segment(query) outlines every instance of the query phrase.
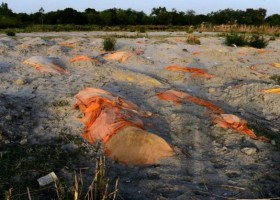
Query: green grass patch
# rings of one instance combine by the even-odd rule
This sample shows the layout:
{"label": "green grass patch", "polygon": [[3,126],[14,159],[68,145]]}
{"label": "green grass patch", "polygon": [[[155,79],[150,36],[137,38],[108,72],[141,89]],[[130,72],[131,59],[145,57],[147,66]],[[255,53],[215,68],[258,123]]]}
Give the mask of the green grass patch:
{"label": "green grass patch", "polygon": [[252,35],[248,42],[248,45],[252,47],[261,49],[266,47],[268,44],[268,40],[265,39],[263,35],[262,36],[258,34],[253,34],[255,35]]}
{"label": "green grass patch", "polygon": [[6,35],[8,36],[12,36],[10,37],[16,36],[16,33],[13,31],[6,31]]}
{"label": "green grass patch", "polygon": [[113,51],[115,49],[116,39],[112,37],[111,37],[107,36],[109,37],[104,38],[103,43],[103,49],[106,51]]}
{"label": "green grass patch", "polygon": [[247,36],[244,34],[230,33],[225,36],[225,44],[229,46],[236,46],[240,47],[244,46],[248,46],[260,49],[265,48],[268,44],[269,40],[266,40],[263,35],[258,34],[254,34],[251,36]]}
{"label": "green grass patch", "polygon": [[230,33],[231,34],[227,34],[225,37],[225,44],[228,46],[245,46],[247,45],[247,41],[245,36],[244,34]]}
{"label": "green grass patch", "polygon": [[280,85],[280,75],[274,75],[270,77],[273,81],[275,81],[276,84]]}
{"label": "green grass patch", "polygon": [[[35,191],[34,196],[40,199],[40,195],[44,195],[46,191],[50,192],[49,189],[54,192],[54,188],[43,190],[39,186],[37,182],[37,178],[44,176],[52,171],[56,173],[66,166],[78,165],[78,157],[85,154],[88,150],[82,147],[69,151],[62,149],[63,145],[67,144],[63,138],[59,138],[51,143],[34,145],[23,145],[11,143],[5,144],[4,140],[1,141],[0,146],[0,164],[1,168],[0,173],[1,180],[0,185],[0,200],[10,195],[13,200],[24,199],[27,197],[27,187],[29,187],[31,191]],[[81,137],[67,136],[67,139],[75,144],[83,141]],[[49,197],[52,198],[52,195],[58,195],[51,192]]]}

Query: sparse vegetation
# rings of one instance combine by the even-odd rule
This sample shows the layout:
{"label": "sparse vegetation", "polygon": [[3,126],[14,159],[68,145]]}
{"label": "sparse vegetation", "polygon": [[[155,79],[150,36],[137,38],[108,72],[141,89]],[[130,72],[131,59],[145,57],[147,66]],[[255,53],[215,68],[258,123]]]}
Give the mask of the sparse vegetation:
{"label": "sparse vegetation", "polygon": [[[107,176],[105,157],[99,157],[96,162],[96,167],[93,175],[93,179],[91,183],[89,183],[83,179],[82,174],[78,174],[73,173],[71,177],[72,181],[59,176],[59,180],[43,187],[39,187],[37,180],[40,177],[44,176],[52,171],[55,171],[63,168],[71,163],[73,165],[78,165],[77,157],[88,151],[85,149],[78,149],[72,152],[61,149],[62,144],[63,141],[56,141],[56,144],[43,144],[30,146],[24,145],[17,145],[7,144],[3,146],[5,151],[0,151],[1,160],[0,158],[1,169],[0,174],[1,179],[0,190],[0,199],[11,199],[15,200],[26,199],[56,199],[60,200],[67,199],[86,199],[93,200],[102,199],[107,200],[116,198],[117,191],[118,179],[115,184],[111,182]],[[82,138],[71,137],[67,139],[74,141],[75,144],[83,142]],[[74,182],[74,186],[71,182]]]}
{"label": "sparse vegetation", "polygon": [[187,40],[185,41],[189,44],[194,45],[200,45],[201,43],[198,37],[192,34],[188,35],[187,36]]}
{"label": "sparse vegetation", "polygon": [[[114,189],[111,193],[109,190],[109,178],[107,177],[106,170],[106,164],[105,157],[100,157],[99,160],[96,161],[96,166],[93,180],[91,184],[88,188],[88,190],[85,196],[81,195],[79,196],[86,198],[90,200],[97,200],[102,199],[106,200],[111,199],[115,200],[118,190],[118,178],[115,183]],[[75,188],[79,188],[78,185],[79,185],[78,181],[75,181]],[[78,193],[78,190],[74,190],[77,191]]]}
{"label": "sparse vegetation", "polygon": [[16,33],[13,31],[6,31],[6,35],[9,36],[13,36],[11,37],[16,36]]}
{"label": "sparse vegetation", "polygon": [[276,39],[276,37],[275,36],[271,36],[269,40],[271,41],[275,41]]}
{"label": "sparse vegetation", "polygon": [[274,75],[270,77],[270,78],[276,82],[276,84],[280,85],[280,75]]}
{"label": "sparse vegetation", "polygon": [[268,40],[265,39],[263,35],[255,34],[250,37],[243,35],[245,34],[229,33],[231,34],[227,34],[225,38],[225,44],[229,46],[248,46],[261,49],[261,48],[265,48],[268,44]]}
{"label": "sparse vegetation", "polygon": [[225,37],[225,44],[229,46],[243,46],[247,45],[247,41],[245,36],[244,34],[230,33],[231,34],[227,34]]}
{"label": "sparse vegetation", "polygon": [[260,48],[258,49],[264,48],[268,45],[268,41],[267,40],[266,41],[264,37],[259,35],[260,34],[254,34],[250,39],[249,38],[248,45],[255,48]]}
{"label": "sparse vegetation", "polygon": [[139,32],[142,33],[146,33],[146,27],[144,26],[140,26],[139,28]]}
{"label": "sparse vegetation", "polygon": [[186,33],[192,34],[194,31],[193,27],[188,27],[186,31]]}
{"label": "sparse vegetation", "polygon": [[106,51],[111,51],[115,49],[116,39],[112,37],[106,36],[108,37],[104,38],[103,43],[103,49]]}

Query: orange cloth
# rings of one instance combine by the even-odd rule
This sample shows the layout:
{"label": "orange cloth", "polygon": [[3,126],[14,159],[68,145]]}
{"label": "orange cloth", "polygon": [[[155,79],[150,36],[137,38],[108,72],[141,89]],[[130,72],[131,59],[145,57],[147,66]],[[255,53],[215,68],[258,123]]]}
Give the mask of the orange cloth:
{"label": "orange cloth", "polygon": [[215,76],[210,74],[209,74],[205,71],[201,69],[197,68],[184,67],[180,66],[169,66],[165,68],[166,70],[171,71],[179,71],[183,72],[192,73],[193,78],[194,77],[199,77],[212,78]]}
{"label": "orange cloth", "polygon": [[242,134],[244,134],[250,137],[250,138],[262,141],[268,141],[268,139],[262,136],[260,137],[256,136],[253,130],[249,129],[246,121],[234,115],[230,114],[224,114],[223,110],[212,103],[208,101],[192,96],[184,92],[177,91],[173,90],[169,90],[167,91],[162,93],[158,93],[157,96],[162,100],[169,101],[173,102],[177,104],[183,103],[185,101],[189,101],[199,105],[207,108],[213,112],[212,116],[213,122],[214,123],[223,128],[228,129],[232,129]]}
{"label": "orange cloth", "polygon": [[178,104],[182,103],[186,101],[189,101],[205,107],[212,111],[213,113],[220,114],[225,112],[220,108],[215,105],[211,102],[192,96],[185,92],[183,92],[172,90],[168,90],[168,91],[156,94],[162,100],[170,101],[175,103]]}
{"label": "orange cloth", "polygon": [[253,130],[249,129],[247,125],[247,121],[244,120],[232,114],[222,114],[220,115],[213,115],[213,122],[217,124],[219,126],[226,129],[232,129],[242,134],[244,134],[248,136],[253,139],[263,141],[267,142],[265,141],[269,140],[263,136],[260,137],[256,136],[256,135]]}
{"label": "orange cloth", "polygon": [[72,63],[79,61],[89,61],[93,62],[100,63],[100,61],[94,58],[87,56],[83,55],[79,55],[74,57],[69,61]]}
{"label": "orange cloth", "polygon": [[106,143],[110,137],[114,135],[116,131],[124,127],[129,126],[136,126],[143,127],[143,123],[139,117],[134,113],[138,113],[138,107],[134,104],[103,90],[99,89],[91,88],[86,88],[75,96],[79,101],[74,105],[77,106],[84,112],[84,116],[81,120],[85,125],[85,132],[83,136],[90,142],[93,143],[97,141],[97,140],[101,140]]}
{"label": "orange cloth", "polygon": [[56,57],[40,56],[34,56],[24,61],[23,64],[31,65],[32,66],[37,70],[40,72],[47,72],[53,74],[69,74],[69,72],[68,72],[60,66],[62,62]]}
{"label": "orange cloth", "polygon": [[74,106],[79,108],[84,113],[84,117],[80,120],[85,124],[85,130],[83,137],[93,144],[98,140],[103,142],[107,155],[113,159],[126,164],[155,164],[162,158],[174,155],[174,151],[166,141],[155,135],[144,130],[143,121],[138,117],[150,115],[148,113],[139,111],[138,107],[134,104],[108,92],[97,88],[85,88],[76,95],[77,101]]}
{"label": "orange cloth", "polygon": [[114,52],[116,53],[112,53],[106,54],[102,57],[106,60],[114,60],[122,63],[126,61],[127,59],[133,55],[133,53],[127,52]]}

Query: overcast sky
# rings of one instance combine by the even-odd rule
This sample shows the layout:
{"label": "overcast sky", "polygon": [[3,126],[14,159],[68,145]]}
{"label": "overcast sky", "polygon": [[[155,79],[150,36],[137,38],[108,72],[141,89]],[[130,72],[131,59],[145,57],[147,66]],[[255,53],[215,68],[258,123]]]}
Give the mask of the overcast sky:
{"label": "overcast sky", "polygon": [[238,9],[244,10],[247,8],[263,8],[267,9],[267,15],[276,14],[280,14],[280,0],[154,0],[156,1],[148,0],[83,0],[3,0],[5,1],[0,0],[1,4],[3,2],[8,3],[8,5],[13,11],[17,13],[21,12],[32,13],[37,12],[42,6],[46,12],[55,11],[59,9],[63,9],[68,7],[73,8],[79,11],[83,11],[87,8],[93,8],[100,11],[110,8],[121,8],[126,9],[131,8],[138,11],[143,11],[148,14],[150,14],[152,8],[162,6],[166,7],[170,11],[173,7],[179,11],[186,11],[192,9],[198,14],[206,14],[212,11],[216,11],[220,9],[231,8],[235,10]]}

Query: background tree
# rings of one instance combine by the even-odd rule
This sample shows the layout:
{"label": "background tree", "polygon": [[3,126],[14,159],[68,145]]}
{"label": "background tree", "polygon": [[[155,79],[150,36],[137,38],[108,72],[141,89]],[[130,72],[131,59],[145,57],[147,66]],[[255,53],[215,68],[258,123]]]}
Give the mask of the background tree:
{"label": "background tree", "polygon": [[270,16],[265,19],[265,22],[271,25],[276,26],[278,26],[276,25],[280,26],[280,15],[279,14],[275,14],[271,16]]}
{"label": "background tree", "polygon": [[42,27],[44,23],[44,13],[45,11],[42,6],[39,10],[40,15],[41,13],[41,17]]}
{"label": "background tree", "polygon": [[192,22],[194,18],[195,14],[195,11],[193,10],[187,10],[186,15],[187,20],[188,24],[189,25],[193,25],[193,22]]}
{"label": "background tree", "polygon": [[8,4],[6,3],[1,3],[0,8],[0,15],[10,17],[14,16],[14,14],[11,9],[8,8]]}
{"label": "background tree", "polygon": [[77,25],[92,24],[103,26],[112,26],[117,25],[121,26],[132,25],[174,25],[178,26],[187,25],[198,25],[204,22],[213,24],[214,25],[233,23],[259,26],[265,23],[275,26],[280,26],[280,15],[278,14],[273,15],[266,18],[266,10],[262,8],[256,9],[249,8],[244,11],[242,10],[225,9],[212,12],[206,15],[201,14],[197,15],[194,10],[188,10],[184,12],[173,9],[169,11],[164,7],[152,8],[150,15],[146,15],[143,11],[137,11],[130,9],[120,9],[114,8],[101,11],[97,11],[93,8],[87,8],[84,12],[80,12],[72,8],[66,8],[62,10],[53,11],[45,13],[44,9],[40,8],[38,12],[30,14],[22,13],[14,13],[9,8],[7,3],[0,3],[0,28],[5,28],[22,27],[37,24],[73,24]]}

